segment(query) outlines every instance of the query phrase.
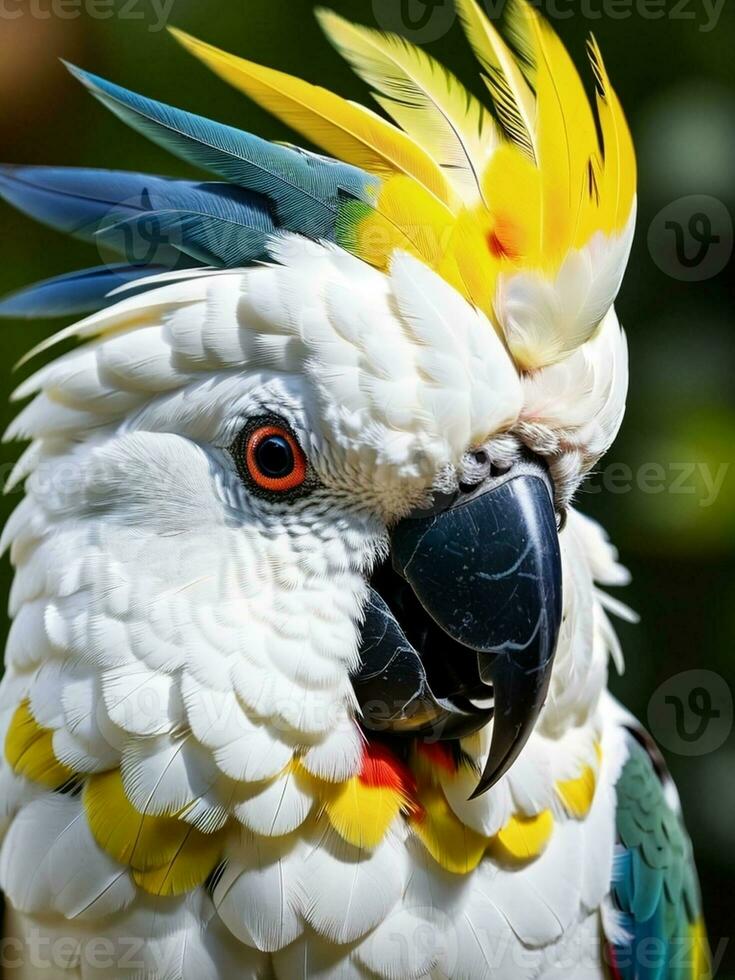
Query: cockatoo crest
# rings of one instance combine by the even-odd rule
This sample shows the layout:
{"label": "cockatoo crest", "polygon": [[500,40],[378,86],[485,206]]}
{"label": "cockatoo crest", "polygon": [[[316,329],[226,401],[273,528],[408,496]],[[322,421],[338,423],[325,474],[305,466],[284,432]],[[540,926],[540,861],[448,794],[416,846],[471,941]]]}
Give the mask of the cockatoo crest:
{"label": "cockatoo crest", "polygon": [[[387,276],[376,293],[409,318],[422,346],[442,346],[441,330],[453,331],[454,358],[481,372],[493,343],[464,328],[472,317],[497,334],[492,370],[512,369],[522,390],[506,397],[504,382],[493,392],[494,410],[486,416],[490,374],[471,397],[464,378],[448,379],[447,399],[469,400],[468,413],[460,424],[446,403],[425,441],[430,455],[447,433],[463,447],[509,429],[554,468],[560,507],[567,505],[580,479],[609,446],[622,418],[627,378],[625,343],[611,309],[628,258],[634,225],[636,165],[629,132],[594,39],[588,46],[597,86],[597,118],[571,60],[551,28],[526,0],[512,0],[507,21],[517,54],[473,0],[458,0],[462,23],[480,63],[492,106],[485,108],[443,66],[401,38],[355,26],[324,10],[318,16],[330,39],[365,80],[395,124],[324,89],[223,52],[175,30],[176,38],[210,67],[337,159],[332,160],[286,146],[278,146],[135,94],[78,69],[71,69],[99,100],[129,124],[187,160],[225,177],[229,183],[178,181],[138,174],[17,167],[0,170],[0,193],[27,212],[59,228],[125,254],[131,233],[145,237],[151,219],[163,239],[154,256],[158,266],[107,266],[52,280],[5,300],[0,309],[5,315],[34,316],[80,312],[119,301],[121,289],[147,290],[162,284],[152,273],[175,268],[177,282],[205,266],[238,267],[298,254],[303,268],[308,250],[277,242],[289,233],[320,243],[331,242]],[[383,384],[370,387],[392,437],[373,433],[382,457],[396,451],[407,414],[422,409],[406,392],[400,365],[386,350],[399,350],[403,340],[393,326],[374,327],[366,355]],[[329,373],[345,428],[353,400],[341,401],[348,375],[337,376],[339,344]],[[418,314],[405,299],[409,276],[426,294]],[[314,244],[312,261],[336,264]],[[96,331],[95,320],[76,329],[89,337]],[[350,331],[360,330],[359,314],[350,314]],[[347,276],[368,280],[354,264]],[[329,365],[328,347],[319,349]]]}
{"label": "cockatoo crest", "polygon": [[176,30],[181,43],[221,76],[327,152],[379,178],[361,198],[340,202],[334,235],[339,244],[379,269],[387,269],[396,250],[416,255],[491,319],[521,370],[532,370],[553,363],[575,350],[594,334],[617,294],[629,252],[634,222],[636,169],[630,134],[594,38],[588,48],[597,86],[597,119],[571,59],[550,27],[526,0],[514,0],[509,7],[509,28],[524,57],[516,56],[474,0],[457,0],[462,23],[483,71],[492,111],[484,107],[441,64],[401,38],[352,25],[329,11],[320,11],[319,20],[333,44],[371,88],[378,103],[396,125],[307,82],[232,56]]}

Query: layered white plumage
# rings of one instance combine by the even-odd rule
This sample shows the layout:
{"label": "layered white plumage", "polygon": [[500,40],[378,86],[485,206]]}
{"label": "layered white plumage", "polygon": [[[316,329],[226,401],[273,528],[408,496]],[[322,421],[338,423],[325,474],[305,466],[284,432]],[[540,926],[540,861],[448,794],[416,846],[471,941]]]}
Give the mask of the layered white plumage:
{"label": "layered white plumage", "polygon": [[[624,577],[598,529],[573,511],[563,535],[565,617],[549,700],[520,760],[489,794],[471,802],[472,771],[438,771],[435,785],[417,763],[418,798],[437,823],[420,825],[394,810],[378,843],[355,843],[340,822],[336,792],[359,772],[364,748],[348,674],[356,662],[365,573],[385,546],[385,524],[462,476],[469,447],[485,446],[491,459],[512,459],[525,445],[549,459],[561,508],[617,431],[626,392],[626,343],[612,312],[591,342],[549,368],[521,376],[490,322],[419,261],[399,253],[386,275],[337,250],[289,237],[279,242],[274,266],[194,277],[121,302],[68,332],[89,342],[44,368],[18,390],[18,397],[34,396],[9,433],[33,441],[15,475],[27,479],[27,494],[4,530],[16,571],[10,603],[13,620],[0,699],[2,737],[26,709],[37,747],[70,783],[62,795],[17,763],[0,765],[8,828],[0,856],[0,884],[16,914],[13,928],[22,935],[72,935],[78,944],[69,972],[76,976],[346,978],[539,977],[551,950],[599,927],[598,911],[610,887],[614,814],[611,795],[623,751],[603,693],[613,636],[593,583],[615,584]],[[273,412],[289,420],[321,484],[320,492],[290,508],[271,508],[244,489],[227,450],[247,416]],[[487,730],[462,745],[478,765],[490,747]],[[96,935],[108,938],[115,953],[100,968],[90,951]],[[445,852],[466,828],[467,853]],[[146,941],[123,963],[129,938]]]}

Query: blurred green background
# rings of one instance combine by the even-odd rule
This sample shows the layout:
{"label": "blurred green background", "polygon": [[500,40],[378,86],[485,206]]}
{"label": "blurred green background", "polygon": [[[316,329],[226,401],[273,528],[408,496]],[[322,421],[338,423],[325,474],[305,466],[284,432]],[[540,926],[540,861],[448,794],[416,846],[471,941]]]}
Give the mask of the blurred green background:
{"label": "blurred green background", "polygon": [[[628,414],[618,442],[578,501],[581,508],[604,522],[633,574],[633,585],[619,595],[642,615],[641,625],[619,627],[628,669],[612,686],[652,729],[678,782],[697,851],[712,942],[722,960],[718,976],[735,976],[732,899],[735,888],[735,746],[730,728],[735,649],[735,350],[733,339],[732,215],[735,211],[735,3],[718,0],[552,0],[542,5],[579,62],[587,33],[594,30],[631,123],[640,156],[640,209],[638,238],[617,309],[629,335],[632,374]],[[362,99],[365,91],[323,39],[304,0],[0,0],[0,161],[126,168],[183,175],[183,165],[117,122],[81,90],[59,63],[60,56],[156,97],[273,138],[287,138],[287,130],[192,62],[161,27],[165,20],[223,47]],[[397,29],[437,53],[482,94],[449,0],[338,0],[338,11],[366,23]],[[0,205],[0,294],[45,276],[99,262],[92,249],[37,226]],[[25,350],[60,324],[3,323],[0,410],[4,427],[13,414],[4,397],[29,369],[12,374],[12,366]],[[2,502],[3,519],[20,497],[15,492]],[[673,692],[683,710],[682,721],[664,695]],[[1,466],[16,458],[18,448],[5,446]],[[11,582],[8,562],[2,565],[2,589]],[[701,722],[702,738],[686,738]],[[694,668],[713,674],[678,676]],[[502,11],[502,0],[485,6]]]}

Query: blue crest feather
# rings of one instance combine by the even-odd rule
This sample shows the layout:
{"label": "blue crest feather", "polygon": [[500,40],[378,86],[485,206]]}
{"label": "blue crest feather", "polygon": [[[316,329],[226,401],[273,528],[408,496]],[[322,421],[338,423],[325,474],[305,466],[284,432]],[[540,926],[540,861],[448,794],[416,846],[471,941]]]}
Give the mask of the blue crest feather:
{"label": "blue crest feather", "polygon": [[181,252],[202,263],[223,266],[243,265],[266,256],[266,240],[276,229],[265,199],[261,196],[225,183],[201,183],[126,172],[54,167],[2,167],[0,171],[0,196],[30,216],[52,227],[122,256],[130,263],[138,265],[157,264],[172,267],[179,263]]}
{"label": "blue crest feather", "polygon": [[223,177],[228,182],[177,180],[152,175],[80,168],[0,166],[0,197],[28,215],[56,229],[97,245],[103,253],[119,254],[133,267],[106,266],[48,280],[0,301],[0,317],[57,316],[91,311],[107,305],[107,294],[117,286],[159,271],[196,266],[243,267],[268,257],[268,238],[281,228],[318,240],[334,240],[340,208],[345,202],[359,201],[369,206],[375,199],[380,181],[359,169],[297,148],[271,144],[255,136],[143,97],[69,64],[69,69],[99,101],[132,127],[190,163]]}
{"label": "blue crest feather", "polygon": [[[48,318],[87,314],[119,301],[120,297],[108,295],[112,290],[135,283],[139,279],[144,279],[169,270],[163,266],[148,266],[140,267],[122,264],[96,267],[62,275],[42,281],[11,294],[0,300],[0,317],[23,319]],[[152,287],[140,286],[137,290],[133,287],[126,295]]]}
{"label": "blue crest feather", "polygon": [[185,160],[266,197],[271,201],[278,225],[283,228],[316,239],[333,237],[341,197],[345,195],[370,203],[379,181],[358,168],[291,147],[272,144],[253,135],[147,98],[72,66],[67,67],[98,100],[130,126]]}

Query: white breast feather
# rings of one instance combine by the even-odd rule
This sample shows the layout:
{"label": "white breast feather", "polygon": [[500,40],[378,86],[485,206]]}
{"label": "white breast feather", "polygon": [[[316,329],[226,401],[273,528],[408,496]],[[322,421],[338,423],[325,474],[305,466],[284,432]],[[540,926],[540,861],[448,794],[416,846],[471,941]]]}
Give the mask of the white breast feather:
{"label": "white breast feather", "polygon": [[[307,779],[296,780],[289,766],[297,754],[305,774],[339,783],[357,772],[363,750],[348,673],[356,661],[364,556],[375,541],[376,517],[399,514],[439,473],[458,464],[467,447],[511,433],[536,449],[567,453],[568,494],[618,430],[627,384],[625,340],[612,313],[591,341],[551,367],[521,376],[488,320],[416,259],[398,253],[386,275],[337,250],[285,236],[275,249],[279,265],[191,278],[127,299],[61,333],[90,342],[42,369],[18,389],[18,398],[35,396],[8,432],[34,440],[13,479],[28,479],[27,496],[7,524],[3,538],[17,569],[10,600],[12,624],[0,697],[0,736],[25,696],[38,723],[53,730],[53,753],[70,767],[96,773],[120,765],[126,795],[141,814],[175,814],[207,834],[229,825],[225,866],[211,886],[167,903],[142,894],[124,869],[93,843],[78,797],[46,794],[0,765],[1,823],[10,824],[0,856],[0,880],[11,902],[23,912],[84,920],[109,915],[104,931],[116,945],[127,936],[146,937],[143,975],[178,978],[264,975],[263,951],[274,952],[278,977],[406,980],[536,976],[543,950],[600,904],[611,878],[597,856],[612,834],[608,768],[587,820],[566,822],[553,786],[595,763],[594,740],[609,748],[599,706],[614,637],[594,587],[622,583],[625,576],[599,530],[572,512],[563,536],[566,586],[565,625],[548,705],[521,759],[488,796],[468,803],[471,780],[444,781],[450,808],[468,827],[492,837],[513,816],[552,810],[559,823],[547,851],[521,874],[484,862],[475,876],[448,875],[409,837],[400,819],[370,855],[313,823],[320,804]],[[342,492],[364,489],[365,513],[314,528],[275,525],[266,533],[242,516],[243,492],[217,470],[244,414],[266,396],[295,413],[305,401],[317,411],[306,438],[322,462],[324,483]],[[395,946],[395,935],[430,929],[434,943]],[[490,744],[487,730],[464,746],[479,762]],[[592,286],[577,305],[596,309]]]}

